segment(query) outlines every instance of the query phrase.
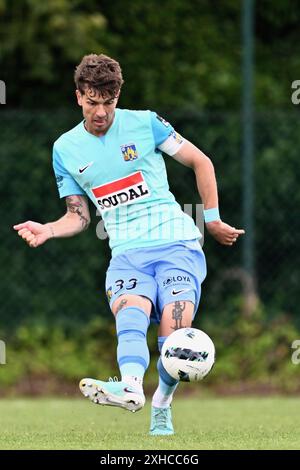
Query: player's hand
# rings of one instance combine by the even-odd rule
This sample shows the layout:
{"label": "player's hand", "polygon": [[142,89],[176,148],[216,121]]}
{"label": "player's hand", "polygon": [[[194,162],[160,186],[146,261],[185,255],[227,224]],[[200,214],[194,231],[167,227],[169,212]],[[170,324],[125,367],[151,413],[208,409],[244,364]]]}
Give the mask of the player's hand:
{"label": "player's hand", "polygon": [[237,240],[239,236],[245,234],[245,231],[242,229],[237,229],[225,223],[220,220],[207,223],[206,224],[207,229],[212,236],[220,243],[226,245],[233,245]]}
{"label": "player's hand", "polygon": [[53,238],[54,235],[49,224],[41,224],[36,222],[29,221],[19,224],[13,226],[14,229],[18,231],[18,235],[23,238],[23,239],[30,247],[35,248],[41,245],[46,242],[49,238]]}

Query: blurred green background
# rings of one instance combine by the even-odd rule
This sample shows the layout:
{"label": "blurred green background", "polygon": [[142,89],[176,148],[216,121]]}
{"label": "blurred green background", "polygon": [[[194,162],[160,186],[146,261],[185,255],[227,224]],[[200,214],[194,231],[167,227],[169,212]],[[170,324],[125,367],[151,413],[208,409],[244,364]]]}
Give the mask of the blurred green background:
{"label": "blurred green background", "polygon": [[[119,107],[155,110],[210,157],[214,163],[218,181],[222,219],[239,228],[243,228],[244,218],[242,201],[245,190],[242,157],[243,150],[242,101],[243,80],[242,1],[180,0],[130,0],[48,0],[0,0],[0,79],[6,82],[6,105],[0,105],[1,133],[0,157],[1,225],[1,306],[0,337],[6,344],[6,365],[0,365],[0,394],[74,392],[77,380],[84,376],[96,375],[101,378],[117,374],[115,352],[115,326],[104,294],[104,278],[110,255],[107,241],[96,238],[96,227],[100,219],[91,205],[92,223],[89,231],[74,238],[51,241],[36,250],[29,249],[12,230],[13,224],[28,220],[47,222],[58,218],[65,212],[65,203],[58,198],[51,162],[52,145],[59,135],[77,124],[82,115],[74,100],[73,71],[83,55],[91,52],[108,54],[120,61],[125,81]],[[292,82],[300,78],[300,56],[296,49],[300,39],[300,4],[290,0],[261,0],[254,5],[254,216],[253,220],[254,272],[248,274],[243,261],[241,240],[232,248],[220,246],[206,233],[204,247],[208,265],[208,275],[203,286],[202,298],[195,326],[205,330],[214,339],[217,350],[217,363],[207,382],[207,387],[221,393],[250,392],[300,392],[300,366],[292,363],[292,342],[300,337],[298,302],[300,298],[299,275],[299,152],[300,146],[299,115],[300,107],[291,102]],[[166,157],[170,188],[182,205],[200,203],[193,172]],[[150,389],[155,384],[156,330],[152,326],[148,337],[153,360],[145,382]]]}

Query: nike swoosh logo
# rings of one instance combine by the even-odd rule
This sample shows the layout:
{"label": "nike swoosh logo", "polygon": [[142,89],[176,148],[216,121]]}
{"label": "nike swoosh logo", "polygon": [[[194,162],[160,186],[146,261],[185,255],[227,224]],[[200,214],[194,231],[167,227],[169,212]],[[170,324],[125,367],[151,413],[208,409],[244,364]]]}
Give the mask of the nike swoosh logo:
{"label": "nike swoosh logo", "polygon": [[133,390],[127,387],[126,388],[125,386],[124,391],[130,393],[135,393]]}
{"label": "nike swoosh logo", "polygon": [[174,296],[175,296],[181,293],[186,292],[192,290],[190,289],[182,289],[177,291],[173,289],[172,293],[170,293]]}
{"label": "nike swoosh logo", "polygon": [[80,174],[84,172],[85,170],[91,166],[93,166],[91,165],[95,162],[91,162],[85,166],[81,168],[79,168],[79,172]]}

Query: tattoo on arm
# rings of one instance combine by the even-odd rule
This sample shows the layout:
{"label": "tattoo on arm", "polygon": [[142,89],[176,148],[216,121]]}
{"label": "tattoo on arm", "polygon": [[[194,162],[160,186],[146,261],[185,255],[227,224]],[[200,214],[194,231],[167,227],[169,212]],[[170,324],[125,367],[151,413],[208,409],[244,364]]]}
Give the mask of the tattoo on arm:
{"label": "tattoo on arm", "polygon": [[84,214],[85,208],[82,199],[77,196],[67,196],[66,199],[67,211],[71,213],[78,214],[79,217],[82,225],[82,229],[85,230],[88,226],[90,222],[88,218]]}
{"label": "tattoo on arm", "polygon": [[183,313],[185,309],[186,305],[186,302],[175,301],[174,303],[174,307],[172,311],[172,318],[175,322],[174,321],[174,326],[172,326],[172,329],[175,330],[182,328],[184,328],[184,326],[182,324],[183,317]]}
{"label": "tattoo on arm", "polygon": [[116,309],[115,315],[116,314],[127,304],[127,300],[123,299],[122,299]]}

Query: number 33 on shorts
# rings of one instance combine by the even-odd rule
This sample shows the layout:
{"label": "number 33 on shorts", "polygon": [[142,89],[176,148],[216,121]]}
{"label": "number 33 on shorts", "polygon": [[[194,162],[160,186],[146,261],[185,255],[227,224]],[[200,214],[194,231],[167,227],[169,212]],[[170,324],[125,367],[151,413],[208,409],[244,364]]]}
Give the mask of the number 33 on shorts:
{"label": "number 33 on shorts", "polygon": [[136,278],[132,278],[127,280],[121,279],[119,279],[115,281],[114,286],[113,286],[107,290],[109,290],[111,289],[114,294],[116,294],[120,291],[124,289],[129,291],[136,288],[138,280]]}

